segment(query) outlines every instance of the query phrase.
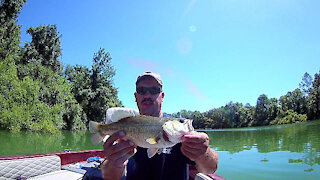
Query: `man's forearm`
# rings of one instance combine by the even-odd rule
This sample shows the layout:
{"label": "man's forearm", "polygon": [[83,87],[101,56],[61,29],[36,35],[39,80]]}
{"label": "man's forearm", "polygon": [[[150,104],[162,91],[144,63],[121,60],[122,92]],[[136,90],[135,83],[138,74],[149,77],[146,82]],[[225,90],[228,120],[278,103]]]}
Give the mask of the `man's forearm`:
{"label": "man's forearm", "polygon": [[206,174],[210,174],[215,172],[216,171],[218,166],[218,162],[219,158],[217,153],[215,152],[217,151],[211,150],[209,147],[207,151],[201,158],[200,158],[197,160],[195,160],[197,170],[202,173]]}
{"label": "man's forearm", "polygon": [[115,167],[111,165],[111,164],[106,161],[102,163],[101,168],[102,176],[104,180],[120,180],[122,177],[124,173],[125,167],[121,168]]}

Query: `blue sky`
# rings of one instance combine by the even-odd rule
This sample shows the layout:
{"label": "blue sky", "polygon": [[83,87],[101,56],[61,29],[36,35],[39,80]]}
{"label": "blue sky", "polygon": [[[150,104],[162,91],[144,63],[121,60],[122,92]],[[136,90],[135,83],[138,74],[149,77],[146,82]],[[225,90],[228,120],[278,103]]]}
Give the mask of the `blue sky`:
{"label": "blue sky", "polygon": [[164,0],[158,1],[126,0],[94,0],[90,1],[62,0],[47,1],[41,0],[27,0],[19,17],[19,23],[22,27],[22,43],[32,40],[25,32],[28,27],[49,24],[56,24],[61,36],[62,56],[61,60],[63,64],[91,66],[93,54],[101,47],[111,54],[113,64],[116,70],[114,84],[118,89],[120,99],[125,107],[136,108],[133,94],[135,90],[135,81],[138,75],[145,71],[153,71],[161,74],[164,84],[165,99],[163,105],[163,111],[169,113],[177,112],[183,109],[202,112],[222,106],[231,101],[236,102],[255,104],[259,95],[265,94],[270,98],[277,98],[298,87],[304,73],[308,72],[313,76],[320,69],[320,1],[316,0],[208,0]]}

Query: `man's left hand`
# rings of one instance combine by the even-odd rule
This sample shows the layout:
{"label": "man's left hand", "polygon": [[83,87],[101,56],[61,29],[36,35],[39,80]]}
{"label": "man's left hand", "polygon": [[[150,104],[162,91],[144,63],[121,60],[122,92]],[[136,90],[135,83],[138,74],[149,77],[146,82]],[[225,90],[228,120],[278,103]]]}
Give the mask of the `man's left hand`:
{"label": "man's left hand", "polygon": [[204,156],[206,152],[210,149],[209,144],[209,138],[207,134],[198,132],[194,132],[194,133],[188,135],[184,135],[183,137],[184,141],[182,143],[181,150],[184,155],[190,159],[190,160],[195,161],[199,159]]}

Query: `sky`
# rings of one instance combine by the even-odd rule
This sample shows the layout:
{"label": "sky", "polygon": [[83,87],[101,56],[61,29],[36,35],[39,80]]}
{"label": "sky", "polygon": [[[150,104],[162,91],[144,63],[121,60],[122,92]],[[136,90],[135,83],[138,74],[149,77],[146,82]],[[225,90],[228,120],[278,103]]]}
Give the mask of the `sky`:
{"label": "sky", "polygon": [[320,71],[320,0],[314,0],[177,0],[146,1],[140,0],[95,0],[87,1],[65,0],[27,0],[18,19],[18,24],[22,26],[21,35],[21,45],[32,40],[26,31],[30,26],[49,25],[56,24],[61,37],[62,56],[60,59],[64,66],[69,65],[79,65],[91,67],[93,54],[103,47],[110,53],[115,70],[114,85],[118,90],[118,96],[125,107],[137,109],[134,97],[136,77],[146,71],[152,71],[160,74],[162,78],[165,97],[162,107],[165,113],[175,113],[181,110],[187,110],[204,112],[225,105],[230,102],[249,103],[254,106],[260,94],[265,94],[270,98],[278,98],[288,92],[298,88],[303,76],[306,71],[312,76]]}

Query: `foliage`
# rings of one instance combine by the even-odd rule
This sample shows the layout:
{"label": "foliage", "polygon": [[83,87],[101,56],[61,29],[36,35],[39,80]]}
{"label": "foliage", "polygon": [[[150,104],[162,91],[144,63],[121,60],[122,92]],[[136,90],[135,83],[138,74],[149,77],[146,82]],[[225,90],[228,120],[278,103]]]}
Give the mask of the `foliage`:
{"label": "foliage", "polygon": [[258,97],[256,106],[255,115],[255,120],[254,125],[258,126],[265,125],[267,124],[268,114],[268,110],[270,103],[268,98],[267,95],[263,94]]}
{"label": "foliage", "polygon": [[256,106],[251,106],[249,103],[244,106],[240,103],[236,103],[230,102],[223,106],[209,110],[209,111],[201,113],[198,111],[191,111],[183,110],[177,113],[172,116],[193,119],[193,124],[195,128],[201,129],[230,128],[247,127],[268,125],[285,124],[303,122],[320,118],[320,72],[315,74],[314,79],[307,73],[305,73],[300,84],[299,83],[300,89],[296,89],[287,93],[279,98],[269,98],[264,93],[257,98]]}
{"label": "foliage", "polygon": [[315,119],[319,119],[320,117],[320,71],[314,75],[314,81],[312,82],[312,86],[309,91],[308,102],[307,107],[308,105],[309,114],[311,118]]}
{"label": "foliage", "polygon": [[[20,40],[20,28],[16,23],[16,19],[21,10],[25,0],[2,0],[0,10],[1,21],[0,32],[0,70],[1,74],[0,81],[1,85],[0,92],[0,126],[14,132],[18,132],[23,129],[32,131],[55,132],[62,129],[75,130],[86,129],[87,119],[98,120],[103,120],[106,108],[121,105],[117,97],[117,90],[113,85],[113,78],[115,71],[112,66],[110,54],[101,49],[94,56],[94,64],[90,70],[83,68],[73,81],[68,81],[62,71],[63,67],[59,59],[61,55],[60,34],[58,33],[56,25],[46,25],[35,27],[30,27],[26,32],[31,35],[31,42],[27,42],[23,48],[19,46]],[[80,93],[77,92],[79,88]]]}
{"label": "foliage", "polygon": [[39,81],[40,88],[38,92],[40,102],[44,103],[49,106],[60,107],[59,113],[52,113],[52,117],[58,114],[59,117],[51,120],[53,122],[62,120],[63,123],[59,123],[58,129],[66,129],[71,130],[86,129],[85,122],[86,124],[86,116],[81,108],[77,103],[71,92],[71,85],[61,75],[60,64],[61,64],[58,58],[61,54],[59,35],[55,26],[40,26],[36,28],[29,28],[28,31],[32,36],[32,42],[26,44],[23,50],[21,61],[17,62],[19,79],[24,79],[25,77],[29,77],[36,81]]}
{"label": "foliage", "polygon": [[[307,116],[304,114],[299,114],[291,109],[289,110],[288,110],[282,115],[281,115],[275,119],[275,120],[270,123],[272,124],[288,124],[300,122],[304,122],[307,121]],[[281,116],[285,116],[283,117],[281,119]]]}
{"label": "foliage", "polygon": [[20,26],[17,25],[17,21],[16,19],[22,8],[22,6],[26,0],[2,0],[0,5],[0,60],[3,60],[10,55],[11,56],[12,56],[16,59],[18,58],[18,54],[21,48],[19,47],[20,39]]}
{"label": "foliage", "polygon": [[299,86],[302,91],[305,95],[308,95],[312,87],[312,82],[313,80],[309,73],[306,72],[303,76],[302,80],[299,84]]}
{"label": "foliage", "polygon": [[27,1],[25,0],[1,0],[0,5],[0,19],[1,25],[8,22],[12,20],[15,20],[20,12],[24,3]]}
{"label": "foliage", "polygon": [[71,92],[73,93],[75,98],[85,112],[87,116],[88,120],[98,121],[105,121],[105,113],[108,108],[111,107],[121,106],[121,102],[117,99],[117,89],[113,87],[113,78],[115,74],[115,70],[111,64],[111,59],[110,54],[105,52],[104,49],[100,49],[97,53],[94,54],[92,68],[90,69],[86,67],[77,65],[75,66],[68,66],[65,70],[65,75],[67,80],[72,84],[72,88]]}
{"label": "foliage", "polygon": [[285,95],[280,97],[281,110],[285,112],[286,111],[290,109],[291,109],[297,112],[297,113],[302,114],[306,112],[306,101],[304,96],[300,89],[296,88],[293,92],[289,92]]}
{"label": "foliage", "polygon": [[5,127],[14,132],[18,132],[22,129],[28,129],[26,130],[36,131],[55,132],[64,125],[61,115],[60,117],[61,107],[57,105],[53,106],[48,105],[39,101],[39,96],[38,92],[40,88],[40,81],[34,81],[28,77],[25,78],[21,81],[18,79],[17,72],[13,59],[10,57],[0,63],[0,68],[1,76],[0,81],[1,85],[0,92],[0,104],[1,102],[0,111],[0,122],[1,126]]}
{"label": "foliage", "polygon": [[58,34],[56,25],[50,25],[52,26],[43,25],[45,26],[40,26],[35,28],[31,27],[27,30],[27,33],[31,35],[32,39],[31,43],[26,42],[24,49],[24,53],[22,58],[20,64],[27,65],[25,64],[36,62],[34,63],[39,63],[45,67],[50,68],[53,72],[57,73],[61,73],[61,64],[58,58],[61,54],[60,37],[62,37]]}

